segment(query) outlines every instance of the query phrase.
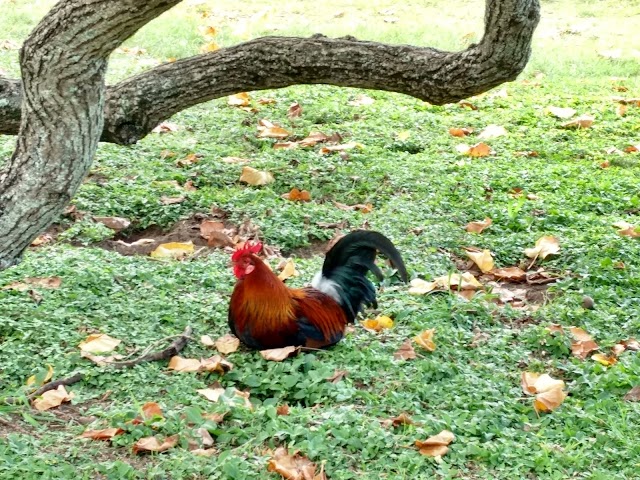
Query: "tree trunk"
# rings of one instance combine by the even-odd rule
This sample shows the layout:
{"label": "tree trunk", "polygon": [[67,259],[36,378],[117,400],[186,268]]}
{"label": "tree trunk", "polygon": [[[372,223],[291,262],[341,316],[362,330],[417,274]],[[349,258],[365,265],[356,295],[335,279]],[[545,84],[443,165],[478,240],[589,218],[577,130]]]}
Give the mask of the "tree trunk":
{"label": "tree trunk", "polygon": [[124,40],[149,21],[178,2],[180,0],[150,0],[143,2],[135,0],[61,0],[34,30],[24,44],[20,53],[23,92],[21,121],[16,149],[0,178],[0,270],[15,263],[24,249],[61,213],[81,183],[92,162],[103,127],[103,115],[105,94],[104,77],[108,55]]}
{"label": "tree trunk", "polygon": [[359,41],[352,37],[333,39],[318,35],[308,38],[264,37],[214,52],[162,65],[110,87],[105,94],[104,73],[108,54],[137,29],[180,0],[137,2],[133,0],[62,0],[42,21],[24,44],[21,53],[23,93],[19,81],[0,79],[0,133],[14,134],[19,129],[17,148],[4,172],[0,174],[0,269],[12,265],[29,243],[61,213],[88,171],[99,139],[120,144],[132,144],[145,136],[161,121],[186,108],[208,100],[243,91],[279,88],[297,84],[326,84],[401,92],[437,104],[455,101],[487,90],[517,76],[529,60],[532,35],[540,16],[538,0],[487,0],[484,38],[462,52],[446,52],[430,48]]}

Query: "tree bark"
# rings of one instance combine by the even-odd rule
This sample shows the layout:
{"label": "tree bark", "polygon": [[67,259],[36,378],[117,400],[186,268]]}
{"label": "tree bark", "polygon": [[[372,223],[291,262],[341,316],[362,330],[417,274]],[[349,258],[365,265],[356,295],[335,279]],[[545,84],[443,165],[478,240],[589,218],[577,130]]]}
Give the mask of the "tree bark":
{"label": "tree bark", "polygon": [[[530,56],[531,38],[540,16],[538,0],[488,0],[485,18],[485,35],[481,42],[461,52],[450,52],[404,45],[391,45],[362,41],[349,37],[332,39],[319,35],[308,38],[270,37],[261,38],[209,53],[162,65],[108,88],[105,110],[105,125],[101,140],[119,144],[132,144],[147,135],[157,124],[184,109],[202,102],[239,92],[278,88],[299,84],[327,84],[346,87],[358,87],[404,93],[438,105],[455,101],[483,92],[499,84],[515,79],[525,66]],[[18,102],[14,97],[8,106],[0,109],[0,133],[15,133],[20,115]],[[5,88],[0,84],[0,99],[4,90],[16,93],[15,80],[10,80]]]}
{"label": "tree bark", "polygon": [[180,1],[178,0],[150,0],[143,2],[135,0],[63,0],[56,4],[34,30],[21,48],[20,56],[23,95],[20,127],[16,149],[0,177],[0,269],[10,266],[16,262],[22,252],[62,211],[81,183],[92,162],[103,127],[103,116],[105,93],[104,77],[108,55],[124,40],[149,21]]}
{"label": "tree bark", "polygon": [[208,100],[243,91],[279,88],[297,84],[326,84],[401,92],[437,104],[455,101],[487,90],[506,81],[515,79],[529,60],[532,36],[540,15],[538,0],[487,0],[484,39],[461,52],[446,52],[431,48],[360,41],[352,37],[333,39],[318,35],[308,38],[264,37],[214,52],[163,65],[119,83],[105,91],[104,76],[107,58],[111,51],[140,27],[181,0],[150,0],[146,2],[131,0],[63,0],[41,21],[21,49],[22,89],[18,80],[0,80],[0,133],[19,133],[16,150],[0,176],[0,270],[14,264],[30,242],[60,214],[81,183],[91,164],[99,139],[120,144],[132,144],[145,136],[160,122],[183,109]]}

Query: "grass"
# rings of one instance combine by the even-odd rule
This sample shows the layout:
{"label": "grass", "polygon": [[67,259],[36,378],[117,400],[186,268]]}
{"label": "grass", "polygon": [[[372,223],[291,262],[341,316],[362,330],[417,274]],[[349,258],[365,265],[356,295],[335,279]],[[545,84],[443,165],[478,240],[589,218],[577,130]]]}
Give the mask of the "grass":
{"label": "grass", "polygon": [[[381,312],[395,318],[395,327],[377,336],[359,327],[330,351],[305,353],[281,363],[267,362],[254,352],[242,351],[228,355],[235,368],[225,375],[173,374],[159,361],[116,372],[81,359],[76,345],[95,330],[125,340],[119,351],[141,348],[193,325],[195,338],[182,354],[193,359],[212,355],[196,338],[227,334],[226,307],[234,283],[226,253],[217,250],[188,262],[162,262],[139,256],[122,256],[95,246],[109,232],[89,220],[60,219],[66,241],[28,250],[21,265],[0,273],[0,286],[29,277],[62,277],[60,289],[38,289],[39,303],[26,292],[0,289],[0,396],[21,395],[27,378],[52,364],[56,380],[81,370],[87,378],[69,389],[77,395],[71,404],[41,414],[25,406],[0,406],[0,478],[215,478],[228,479],[279,478],[265,471],[270,449],[283,444],[324,465],[330,479],[523,478],[634,479],[640,466],[639,404],[621,399],[640,380],[639,354],[625,351],[613,367],[571,357],[568,339],[544,330],[551,323],[584,327],[605,351],[620,340],[640,335],[640,253],[637,240],[617,235],[612,223],[622,220],[639,225],[638,154],[611,155],[607,150],[639,143],[640,108],[629,105],[626,116],[618,117],[612,96],[640,97],[639,62],[633,50],[635,2],[546,2],[531,63],[518,81],[508,84],[506,97],[491,92],[471,100],[477,111],[450,105],[435,107],[399,94],[367,92],[376,102],[359,108],[348,104],[362,91],[322,86],[296,87],[253,95],[277,99],[253,115],[215,101],[182,112],[171,119],[183,128],[166,135],[153,134],[131,148],[101,144],[89,179],[72,200],[77,209],[98,216],[124,216],[133,221],[128,236],[152,226],[169,228],[179,220],[220,206],[236,224],[247,218],[260,227],[266,241],[289,253],[332,238],[333,231],[316,223],[348,221],[347,231],[365,224],[390,236],[403,254],[413,277],[429,279],[456,271],[456,258],[464,256],[464,245],[491,249],[499,267],[523,262],[523,250],[545,234],[560,238],[561,254],[541,262],[545,269],[563,275],[549,290],[552,298],[537,310],[495,306],[480,294],[468,302],[453,294],[410,296],[406,288],[388,279],[379,295]],[[322,12],[306,1],[259,7],[222,1],[211,7],[222,46],[259,34],[354,34],[360,38],[464,48],[467,33],[480,34],[481,2],[468,2],[453,11],[440,2],[325,2]],[[143,56],[114,53],[109,74],[114,82],[167,57],[193,55],[205,41],[197,29],[206,23],[196,12],[204,7],[186,5],[144,27],[127,45],[145,48]],[[257,140],[255,126],[260,117],[281,124],[301,138],[316,128],[365,145],[345,159],[311,150],[274,150],[269,140]],[[565,381],[570,395],[558,410],[538,416],[519,385],[524,370],[548,373]],[[459,155],[447,128],[467,126],[480,130],[489,124],[504,125],[510,135],[487,141],[497,154],[473,159]],[[21,41],[52,1],[0,4],[0,30],[6,38]],[[436,351],[402,363],[392,357],[403,341],[427,328],[436,328]],[[250,391],[253,410],[208,402],[195,391],[217,382],[223,387]],[[226,155],[249,158],[253,167],[274,172],[277,182],[260,188],[239,184],[240,166],[221,162]],[[444,429],[452,430],[457,438],[441,462],[419,455],[412,444]],[[590,130],[566,130],[544,110],[549,105],[572,107],[597,119]],[[137,438],[181,434],[180,446],[162,454],[143,457],[130,453]],[[209,430],[220,453],[208,459],[189,453],[187,439],[201,426]],[[127,424],[149,400],[162,404],[165,419],[138,425]],[[78,439],[85,428],[125,427],[111,444]],[[159,197],[185,194],[167,182],[191,179],[198,189],[177,205],[162,205]],[[295,259],[301,275],[291,283],[300,286],[320,268],[322,256]],[[0,71],[18,75],[16,51],[0,49]],[[314,201],[300,205],[280,198],[293,187],[308,189]],[[490,216],[495,224],[480,236],[464,233],[463,225]],[[387,428],[380,421],[407,411],[418,424]],[[339,210],[333,203],[373,203],[372,213]],[[0,163],[10,156],[15,138],[0,136]],[[174,160],[192,153],[203,154],[198,164],[177,168]],[[287,120],[286,109],[295,100],[305,108],[301,119]],[[620,59],[603,58],[597,51],[622,48]],[[228,412],[222,423],[210,423],[202,414]],[[414,24],[415,18],[439,18],[437,27]],[[349,374],[335,385],[325,379],[342,369]],[[539,197],[531,200],[509,194],[515,187]],[[584,294],[595,299],[595,310],[581,308]],[[276,407],[289,404],[290,415],[277,416]],[[536,150],[538,157],[519,157],[516,152]],[[162,150],[176,152],[176,158],[162,158]]]}

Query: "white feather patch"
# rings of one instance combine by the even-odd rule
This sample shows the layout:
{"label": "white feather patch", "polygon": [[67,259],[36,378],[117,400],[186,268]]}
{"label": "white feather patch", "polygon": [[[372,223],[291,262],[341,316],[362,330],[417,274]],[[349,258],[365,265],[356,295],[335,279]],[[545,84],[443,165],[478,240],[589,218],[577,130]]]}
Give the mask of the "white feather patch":
{"label": "white feather patch", "polygon": [[312,287],[313,287],[334,299],[335,300],[340,303],[343,303],[340,295],[341,288],[339,284],[334,281],[327,278],[322,275],[322,272],[318,272],[314,277],[311,283]]}

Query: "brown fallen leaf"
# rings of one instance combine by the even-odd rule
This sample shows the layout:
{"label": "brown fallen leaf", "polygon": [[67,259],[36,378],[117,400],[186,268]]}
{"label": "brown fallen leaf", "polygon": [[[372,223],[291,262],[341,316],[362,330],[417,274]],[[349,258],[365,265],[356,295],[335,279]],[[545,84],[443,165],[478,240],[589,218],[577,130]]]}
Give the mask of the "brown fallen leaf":
{"label": "brown fallen leaf", "polygon": [[458,105],[463,108],[466,108],[472,110],[478,110],[478,107],[474,104],[470,102],[467,100],[462,100],[458,102]]}
{"label": "brown fallen leaf", "polygon": [[136,454],[150,452],[162,452],[170,449],[176,446],[180,436],[176,434],[168,437],[161,443],[155,436],[140,438],[133,446],[133,453]]}
{"label": "brown fallen leaf", "polygon": [[67,392],[64,385],[59,385],[57,389],[45,392],[38,398],[33,401],[33,406],[39,411],[45,411],[58,406],[65,402],[68,402],[76,396],[71,392]]}
{"label": "brown fallen leaf", "polygon": [[199,161],[203,156],[202,154],[192,153],[185,157],[176,161],[175,164],[178,167],[185,167],[199,162]]}
{"label": "brown fallen leaf", "polygon": [[435,333],[435,329],[428,329],[417,335],[418,336],[413,337],[413,341],[423,348],[431,352],[435,351],[436,347],[435,343],[433,339]]}
{"label": "brown fallen leaf", "polygon": [[557,118],[563,119],[567,119],[571,117],[576,114],[576,110],[572,108],[568,107],[561,107],[549,106],[544,110]]}
{"label": "brown fallen leaf", "polygon": [[35,247],[48,244],[52,242],[53,241],[53,237],[49,234],[48,233],[44,233],[35,238],[30,244],[30,246]]}
{"label": "brown fallen leaf", "polygon": [[162,122],[151,131],[154,133],[158,133],[162,134],[174,132],[179,130],[180,128],[178,125],[172,122],[165,121],[163,122]]}
{"label": "brown fallen leaf", "polygon": [[169,205],[178,204],[183,202],[187,199],[186,198],[185,196],[174,197],[162,196],[161,195],[160,200],[163,205]]}
{"label": "brown fallen leaf", "polygon": [[215,341],[215,346],[218,351],[224,355],[236,352],[238,349],[240,344],[240,340],[235,336],[230,334],[226,334]]}
{"label": "brown fallen leaf", "polygon": [[120,428],[105,428],[107,429],[93,430],[87,430],[80,435],[80,438],[88,438],[94,440],[109,440],[118,435],[124,433],[124,430]]}
{"label": "brown fallen leaf", "polygon": [[158,403],[154,402],[147,402],[142,406],[141,411],[141,415],[144,420],[155,418],[164,418],[163,415],[162,409]]}
{"label": "brown fallen leaf", "polygon": [[299,351],[298,347],[292,346],[287,347],[272,349],[262,350],[258,353],[266,360],[279,362],[284,360],[289,357],[293,354]]}
{"label": "brown fallen leaf", "polygon": [[179,372],[196,372],[200,371],[201,367],[201,361],[198,359],[190,359],[181,357],[176,355],[171,358],[167,368]]}
{"label": "brown fallen leaf", "polygon": [[335,384],[336,384],[342,380],[342,379],[348,375],[348,371],[344,370],[336,369],[333,375],[325,379],[329,382]]}
{"label": "brown fallen leaf", "polygon": [[281,280],[284,281],[292,277],[299,276],[299,272],[296,269],[293,259],[289,258],[290,259],[283,259],[279,265],[277,266],[277,270],[281,270],[277,277]]}
{"label": "brown fallen leaf", "polygon": [[250,392],[245,392],[232,388],[232,394],[228,396],[224,388],[207,388],[196,390],[196,392],[213,402],[218,402],[221,400],[226,404],[232,406],[237,406],[238,404],[237,400],[242,399],[243,406],[252,410],[253,407],[249,400]]}
{"label": "brown fallen leaf", "polygon": [[630,391],[626,393],[623,399],[626,401],[633,402],[639,402],[640,400],[640,385],[638,385],[633,387]]}
{"label": "brown fallen leaf", "polygon": [[413,347],[411,339],[407,339],[393,355],[395,359],[400,360],[405,360],[416,359],[417,355]]}
{"label": "brown fallen leaf", "polygon": [[298,102],[293,102],[290,106],[287,112],[287,115],[289,119],[297,118],[302,116],[302,108]]}
{"label": "brown fallen leaf", "polygon": [[227,103],[230,106],[245,107],[250,105],[250,95],[246,92],[240,92],[233,95],[228,96]]}
{"label": "brown fallen leaf", "polygon": [[283,128],[268,121],[263,119],[259,121],[257,128],[259,133],[258,134],[258,138],[270,138],[283,139],[288,137],[292,134]]}
{"label": "brown fallen leaf", "polygon": [[210,448],[206,449],[198,448],[190,451],[192,454],[200,456],[209,457],[216,455],[219,451],[215,448]]}
{"label": "brown fallen leaf", "polygon": [[459,128],[451,127],[453,128],[449,128],[449,134],[455,137],[464,137],[472,133],[473,133],[474,129],[473,128],[465,127]]}
{"label": "brown fallen leaf", "polygon": [[276,414],[280,416],[284,416],[289,415],[290,409],[288,405],[286,404],[282,405],[279,405],[276,409]]}
{"label": "brown fallen leaf", "polygon": [[518,267],[504,267],[506,268],[493,269],[489,273],[495,277],[500,280],[504,280],[510,282],[522,282],[526,280],[526,272]]}
{"label": "brown fallen leaf", "polygon": [[324,477],[323,471],[321,473],[322,477],[316,475],[317,466],[308,459],[300,455],[297,451],[290,455],[284,447],[277,448],[268,462],[267,469],[270,472],[275,472],[279,474],[286,480],[316,480]]}
{"label": "brown fallen leaf", "polygon": [[56,289],[61,286],[62,280],[60,277],[27,277],[21,281],[13,282],[9,284],[2,287],[3,290],[10,290],[25,291],[30,289],[34,286],[52,289]]}
{"label": "brown fallen leaf", "polygon": [[310,193],[306,190],[299,190],[298,188],[294,188],[289,192],[280,196],[283,198],[292,201],[296,201],[307,202],[311,200]]}
{"label": "brown fallen leaf", "polygon": [[531,248],[526,248],[524,251],[526,256],[533,259],[532,264],[539,258],[544,259],[548,256],[559,252],[560,248],[558,239],[552,236],[543,236],[538,239],[535,244],[535,247]]}
{"label": "brown fallen leaf", "polygon": [[321,148],[319,152],[322,156],[328,154],[335,152],[340,152],[353,149],[363,149],[364,145],[360,143],[356,142],[349,142],[344,144],[332,145],[326,146]]}
{"label": "brown fallen leaf", "polygon": [[624,236],[628,236],[632,238],[640,238],[640,227],[636,227],[633,225],[625,221],[620,221],[613,224],[613,226],[617,228],[618,235]]}
{"label": "brown fallen leaf", "polygon": [[577,327],[570,327],[569,329],[573,337],[571,348],[572,354],[577,357],[584,360],[593,351],[599,348],[597,344],[585,330]]}
{"label": "brown fallen leaf", "polygon": [[399,415],[395,417],[382,421],[383,426],[390,426],[397,427],[401,425],[415,425],[416,423],[409,415],[403,412]]}
{"label": "brown fallen leaf", "polygon": [[482,221],[474,221],[469,223],[465,226],[465,230],[470,233],[475,233],[479,234],[481,233],[492,224],[492,218],[487,217]]}
{"label": "brown fallen leaf", "polygon": [[454,273],[448,275],[444,275],[436,278],[431,282],[416,278],[410,282],[409,293],[415,295],[423,295],[433,291],[443,291],[451,289],[460,290],[477,290],[484,287],[469,271],[462,274]]}
{"label": "brown fallen leaf", "polygon": [[472,157],[484,157],[490,155],[492,152],[491,147],[485,143],[480,142],[472,146],[470,146],[463,144],[457,146],[456,149],[461,154]]}
{"label": "brown fallen leaf", "polygon": [[449,451],[448,445],[455,439],[455,435],[451,432],[447,430],[443,430],[438,434],[429,438],[424,441],[416,440],[415,445],[421,454],[426,456],[437,457],[445,455]]}

